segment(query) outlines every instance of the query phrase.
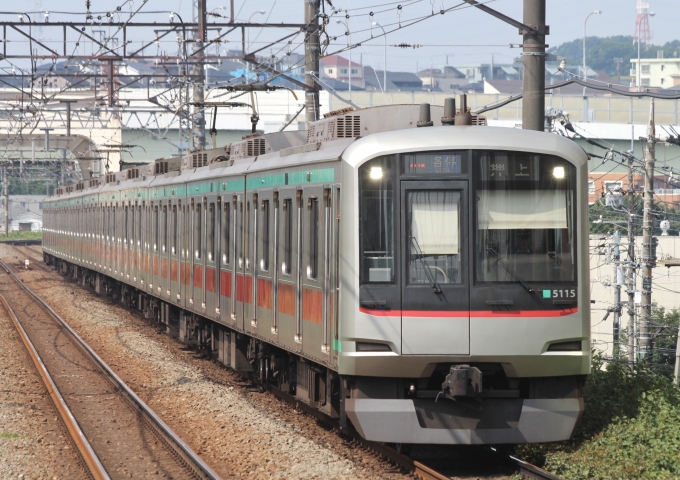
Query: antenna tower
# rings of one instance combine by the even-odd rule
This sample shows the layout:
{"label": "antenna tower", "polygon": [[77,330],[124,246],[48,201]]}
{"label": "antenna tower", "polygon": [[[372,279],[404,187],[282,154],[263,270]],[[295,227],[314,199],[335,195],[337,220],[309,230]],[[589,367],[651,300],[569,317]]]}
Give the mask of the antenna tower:
{"label": "antenna tower", "polygon": [[637,13],[634,37],[634,42],[639,41],[643,43],[650,43],[652,36],[649,20],[649,4],[648,0],[637,0]]}

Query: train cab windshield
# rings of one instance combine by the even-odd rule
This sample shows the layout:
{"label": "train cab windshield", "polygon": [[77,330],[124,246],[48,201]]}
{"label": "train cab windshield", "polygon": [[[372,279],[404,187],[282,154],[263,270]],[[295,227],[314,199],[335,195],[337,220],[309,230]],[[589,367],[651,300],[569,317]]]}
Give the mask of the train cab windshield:
{"label": "train cab windshield", "polygon": [[558,157],[518,152],[499,152],[483,151],[474,153],[475,177],[476,225],[475,269],[477,282],[515,282],[520,278],[527,282],[571,282],[575,280],[575,225],[574,221],[576,168]]}
{"label": "train cab windshield", "polygon": [[430,285],[434,287],[464,283],[576,282],[575,252],[576,167],[557,156],[522,152],[475,150],[470,151],[422,152],[378,157],[367,162],[359,168],[361,284],[366,285],[403,283],[407,285]]}

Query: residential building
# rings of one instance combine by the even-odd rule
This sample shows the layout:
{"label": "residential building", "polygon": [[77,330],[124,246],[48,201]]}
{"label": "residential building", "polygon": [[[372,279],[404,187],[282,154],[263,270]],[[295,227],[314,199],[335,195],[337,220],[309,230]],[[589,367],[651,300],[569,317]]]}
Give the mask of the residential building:
{"label": "residential building", "polygon": [[[680,86],[680,58],[676,57],[672,58],[662,58],[644,58],[640,60],[640,86],[646,87],[669,88]],[[631,59],[631,69],[630,74],[633,78],[633,85],[637,86],[637,59]],[[662,51],[657,52],[662,55]]]}
{"label": "residential building", "polygon": [[387,71],[386,75],[387,79],[386,86],[382,86],[384,75],[384,70],[375,70],[371,67],[364,67],[364,73],[365,89],[368,91],[379,91],[383,90],[390,91],[418,91],[422,90],[423,86],[422,80],[415,74],[410,72],[393,72]]}
{"label": "residential building", "polygon": [[352,88],[357,87],[364,89],[364,70],[360,64],[355,62],[351,62],[351,75],[350,72],[350,63],[348,59],[338,55],[332,55],[320,59],[321,79],[325,78],[334,80],[349,84],[351,79]]}

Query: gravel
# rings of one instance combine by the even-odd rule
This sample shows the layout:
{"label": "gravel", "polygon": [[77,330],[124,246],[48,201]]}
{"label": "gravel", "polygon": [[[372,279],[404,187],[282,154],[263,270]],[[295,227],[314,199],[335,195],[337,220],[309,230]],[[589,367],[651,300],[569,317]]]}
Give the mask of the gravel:
{"label": "gravel", "polygon": [[0,479],[78,479],[86,478],[78,463],[78,459],[62,429],[61,424],[43,384],[10,318],[4,308],[0,307]]}
{"label": "gravel", "polygon": [[[384,461],[350,443],[271,395],[261,394],[232,372],[213,362],[203,359],[121,307],[66,281],[57,274],[34,270],[19,274],[25,283],[51,305],[129,386],[222,477],[277,478],[405,478]],[[0,258],[15,257],[18,263],[17,253],[4,245],[0,249]]]}

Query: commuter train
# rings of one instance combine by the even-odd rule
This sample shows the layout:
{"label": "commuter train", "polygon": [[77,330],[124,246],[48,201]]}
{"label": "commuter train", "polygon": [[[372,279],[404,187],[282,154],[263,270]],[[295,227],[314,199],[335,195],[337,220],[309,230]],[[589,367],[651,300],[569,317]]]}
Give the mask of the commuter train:
{"label": "commuter train", "polygon": [[195,152],[60,187],[44,204],[43,248],[45,261],[73,279],[142,312],[182,341],[208,350],[219,362],[287,393],[345,424],[350,423],[368,440],[398,444],[490,444],[568,440],[584,407],[580,389],[590,368],[590,339],[586,153],[573,142],[556,134],[485,126],[485,118],[425,104],[384,106],[332,112],[303,131],[248,135],[227,147]]}

